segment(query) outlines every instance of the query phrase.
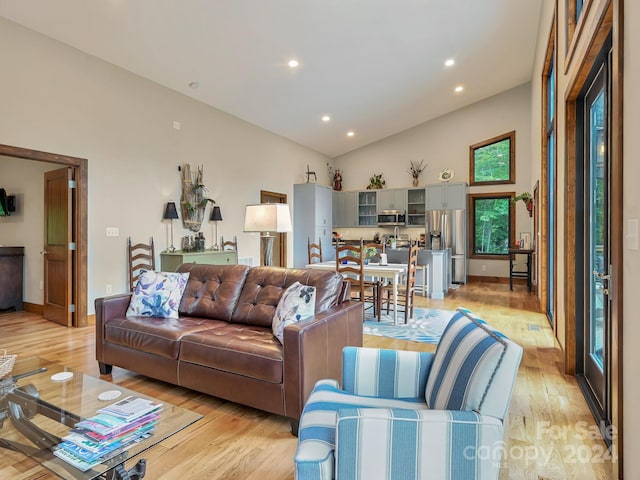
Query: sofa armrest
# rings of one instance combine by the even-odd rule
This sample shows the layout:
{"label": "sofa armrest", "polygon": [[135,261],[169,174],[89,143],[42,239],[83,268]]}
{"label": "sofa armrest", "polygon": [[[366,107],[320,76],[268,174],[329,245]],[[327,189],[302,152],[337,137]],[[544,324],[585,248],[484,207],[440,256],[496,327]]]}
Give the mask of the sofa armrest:
{"label": "sofa armrest", "polygon": [[[418,410],[380,408],[351,408],[339,410],[336,428],[335,472],[337,478],[365,479],[370,478],[418,478],[497,479],[503,451],[503,424],[498,418],[465,411]],[[381,472],[386,472],[386,476],[381,476]]]}
{"label": "sofa armrest", "polygon": [[425,391],[428,376],[434,356],[434,353],[370,348],[345,347],[343,354],[342,389],[352,394],[385,398],[425,398]]}
{"label": "sofa armrest", "polygon": [[100,298],[96,298],[95,303],[96,327],[96,359],[99,363],[104,361],[103,352],[103,344],[105,340],[105,325],[112,319],[125,317],[131,298],[132,293],[126,293]]}
{"label": "sofa armrest", "polygon": [[345,346],[362,346],[363,336],[364,305],[360,302],[346,301],[317,314],[313,318],[285,326],[283,340],[285,407],[285,415],[298,421],[304,405],[316,382],[321,379],[330,378],[340,380],[342,368],[342,351]]}

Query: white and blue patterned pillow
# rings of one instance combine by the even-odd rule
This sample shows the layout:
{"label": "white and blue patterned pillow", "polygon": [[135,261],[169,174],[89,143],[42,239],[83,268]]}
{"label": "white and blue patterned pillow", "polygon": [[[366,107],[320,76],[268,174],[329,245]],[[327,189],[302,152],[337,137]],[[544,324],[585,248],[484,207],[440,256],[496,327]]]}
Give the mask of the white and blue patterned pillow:
{"label": "white and blue patterned pillow", "polygon": [[286,289],[279,302],[274,315],[272,323],[272,329],[274,336],[283,344],[283,334],[284,328],[288,325],[313,316],[315,313],[315,301],[316,291],[315,287],[303,285],[296,281]]}
{"label": "white and blue patterned pillow", "polygon": [[157,272],[153,271],[144,271],[140,276],[130,302],[126,315],[129,316],[150,316],[177,319],[179,306],[189,277],[189,272],[183,273]]}

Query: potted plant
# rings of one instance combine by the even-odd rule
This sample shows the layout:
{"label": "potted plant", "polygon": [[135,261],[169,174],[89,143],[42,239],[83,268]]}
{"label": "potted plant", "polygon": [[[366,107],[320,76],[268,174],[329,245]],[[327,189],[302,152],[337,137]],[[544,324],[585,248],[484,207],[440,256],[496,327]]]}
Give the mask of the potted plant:
{"label": "potted plant", "polygon": [[511,202],[523,201],[528,211],[530,217],[532,217],[533,213],[533,199],[532,195],[528,192],[524,192],[519,195],[513,198]]}
{"label": "potted plant", "polygon": [[368,247],[364,247],[363,251],[364,261],[365,264],[368,264],[369,260],[369,259],[374,257],[378,254],[378,250],[374,247],[372,246],[366,246]]}
{"label": "potted plant", "polygon": [[370,178],[370,183],[367,187],[367,189],[382,189],[386,185],[386,181],[383,179],[383,175],[382,173],[380,174],[375,174],[371,177]]}

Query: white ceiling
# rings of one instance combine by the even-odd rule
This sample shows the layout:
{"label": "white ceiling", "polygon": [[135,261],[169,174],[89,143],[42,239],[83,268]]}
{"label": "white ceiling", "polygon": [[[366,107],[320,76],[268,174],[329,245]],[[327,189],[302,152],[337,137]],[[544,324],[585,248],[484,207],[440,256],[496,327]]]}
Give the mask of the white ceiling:
{"label": "white ceiling", "polygon": [[[0,0],[0,15],[36,31],[325,154],[334,157],[531,80],[541,0],[57,0]],[[286,63],[294,57],[301,65],[293,71]],[[462,94],[454,93],[454,86],[461,84],[466,88]],[[444,67],[446,58],[455,58],[454,67]],[[320,121],[323,114],[333,117],[330,123]],[[199,82],[199,89],[189,88],[190,82]],[[348,139],[347,130],[356,132]]]}

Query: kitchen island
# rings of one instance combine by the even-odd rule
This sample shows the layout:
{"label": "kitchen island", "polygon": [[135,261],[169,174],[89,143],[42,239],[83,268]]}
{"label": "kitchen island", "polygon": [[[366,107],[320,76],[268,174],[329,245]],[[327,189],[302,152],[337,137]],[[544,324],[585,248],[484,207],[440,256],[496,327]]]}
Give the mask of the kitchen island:
{"label": "kitchen island", "polygon": [[[416,290],[421,292],[426,284],[425,292],[427,297],[435,299],[443,299],[448,292],[449,286],[451,282],[451,253],[450,249],[440,250],[433,250],[421,249],[418,253],[418,266],[426,266],[429,268],[423,269],[419,269],[416,281]],[[387,248],[385,251],[387,255],[387,259],[389,263],[406,263],[408,259],[408,248],[403,248],[391,249]],[[427,278],[423,278],[426,272]]]}

